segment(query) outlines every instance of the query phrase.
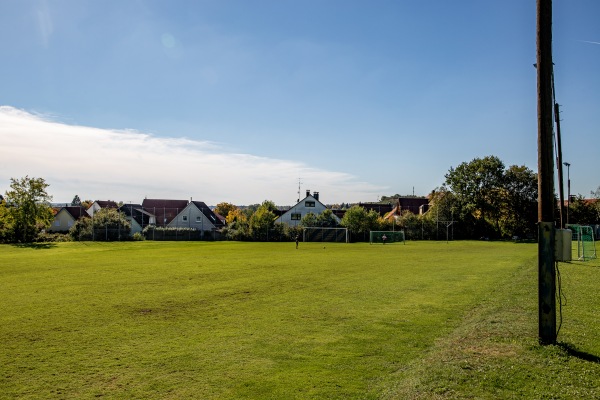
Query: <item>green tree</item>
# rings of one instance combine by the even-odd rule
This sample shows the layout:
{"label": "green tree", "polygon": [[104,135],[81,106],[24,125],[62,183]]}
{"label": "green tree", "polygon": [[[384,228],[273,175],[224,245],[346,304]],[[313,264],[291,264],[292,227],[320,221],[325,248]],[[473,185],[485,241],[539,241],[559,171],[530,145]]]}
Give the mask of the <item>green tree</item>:
{"label": "green tree", "polygon": [[365,209],[361,206],[355,205],[348,209],[344,215],[341,221],[341,225],[347,228],[351,233],[356,234],[363,233],[365,228],[365,222],[367,217],[367,213]]}
{"label": "green tree", "polygon": [[477,217],[485,221],[488,217],[498,226],[500,216],[499,209],[500,193],[503,187],[504,179],[504,164],[497,156],[488,156],[483,158],[476,158],[469,162],[464,162],[455,169],[452,167],[446,175],[446,184],[459,199],[463,203],[463,207]]}
{"label": "green tree", "polygon": [[275,222],[276,216],[270,208],[272,202],[265,201],[252,215],[249,220],[250,233],[255,240],[268,240],[269,236],[269,232],[273,227]]}
{"label": "green tree", "polygon": [[11,216],[12,226],[12,241],[21,241],[25,243],[34,241],[41,231],[49,227],[53,219],[53,214],[49,203],[52,198],[47,192],[48,185],[43,178],[30,178],[27,176],[20,179],[11,178],[10,190],[6,192],[6,202],[8,205],[8,212]]}
{"label": "green tree", "polygon": [[450,168],[449,172],[445,175],[446,179],[445,183],[456,196],[461,204],[461,212],[473,215],[486,236],[494,232],[489,232],[489,226],[492,225],[498,235],[500,233],[501,201],[504,182],[504,164],[497,156],[488,156],[483,158],[476,158],[469,162],[464,162],[456,168]]}
{"label": "green tree", "polygon": [[376,210],[370,210],[368,213],[362,206],[355,205],[347,210],[341,221],[341,225],[347,228],[353,236],[354,239],[364,240],[368,239],[368,234],[370,230],[379,230],[378,218],[380,217]]}
{"label": "green tree", "polygon": [[535,234],[535,228],[537,221],[537,205],[538,189],[537,174],[527,167],[523,166],[512,165],[505,171],[504,182],[504,187],[502,193],[502,201],[500,223],[502,235],[510,237],[513,236],[531,236]]}
{"label": "green tree", "polygon": [[318,216],[311,212],[309,212],[303,216],[300,222],[300,226],[307,227],[313,227],[320,226],[318,220]]}
{"label": "green tree", "polygon": [[81,206],[82,204],[82,203],[78,195],[75,195],[71,203],[71,206]]}
{"label": "green tree", "polygon": [[113,208],[103,208],[94,213],[93,218],[83,218],[78,220],[69,231],[70,236],[75,240],[117,241],[129,239],[131,227],[130,223],[126,218],[124,214]]}
{"label": "green tree", "polygon": [[571,198],[570,204],[569,215],[569,223],[572,224],[588,225],[597,223],[600,219],[600,216],[598,212],[598,209],[595,204],[597,202],[593,202],[586,199],[581,195],[578,195]]}
{"label": "green tree", "polygon": [[264,200],[261,206],[266,208],[270,211],[274,213],[278,210],[277,207],[273,201],[268,200]]}
{"label": "green tree", "polygon": [[317,216],[317,222],[318,226],[327,227],[336,227],[337,225],[337,221],[331,209],[325,209],[324,211]]}
{"label": "green tree", "polygon": [[13,241],[14,231],[14,222],[13,217],[9,209],[6,205],[6,201],[2,199],[0,202],[0,243],[9,242]]}

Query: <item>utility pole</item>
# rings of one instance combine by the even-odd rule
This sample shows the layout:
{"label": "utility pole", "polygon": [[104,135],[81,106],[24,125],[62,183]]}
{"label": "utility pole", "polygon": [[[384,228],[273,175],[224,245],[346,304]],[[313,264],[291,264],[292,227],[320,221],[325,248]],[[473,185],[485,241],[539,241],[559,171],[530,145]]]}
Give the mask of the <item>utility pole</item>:
{"label": "utility pole", "polygon": [[563,171],[561,135],[560,122],[560,117],[559,104],[555,102],[554,107],[554,114],[556,125],[557,159],[558,174],[559,192],[559,197],[560,205],[559,209],[560,213],[560,229],[565,229],[565,217],[564,194]]}
{"label": "utility pole", "polygon": [[567,204],[566,221],[567,226],[569,223],[569,218],[570,198],[570,166],[571,164],[567,162],[563,162],[563,166],[564,164],[567,168],[568,182]]}
{"label": "utility pole", "polygon": [[556,287],[554,257],[554,177],[553,154],[553,100],[552,81],[553,73],[552,50],[552,0],[537,0],[536,52],[537,66],[538,120],[538,289],[539,339],[541,344],[554,344],[556,340]]}

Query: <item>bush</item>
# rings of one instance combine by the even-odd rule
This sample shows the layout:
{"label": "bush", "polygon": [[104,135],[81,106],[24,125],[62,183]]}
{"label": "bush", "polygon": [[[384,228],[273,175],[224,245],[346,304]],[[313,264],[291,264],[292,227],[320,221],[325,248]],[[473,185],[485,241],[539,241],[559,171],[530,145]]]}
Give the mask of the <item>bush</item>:
{"label": "bush", "polygon": [[135,234],[134,232],[132,239],[135,241],[142,241],[146,240],[145,236],[140,232],[136,232]]}
{"label": "bush", "polygon": [[126,240],[130,239],[130,231],[131,227],[124,214],[115,209],[105,208],[96,212],[93,218],[84,218],[77,221],[70,230],[69,233],[74,240],[88,240],[107,241]]}
{"label": "bush", "polygon": [[45,242],[68,242],[72,241],[72,237],[67,233],[56,233],[42,232],[37,236],[35,241],[38,242],[44,243]]}
{"label": "bush", "polygon": [[[199,240],[203,238],[203,232],[194,228],[184,227],[158,227],[150,224],[149,226],[145,227],[142,233],[145,238],[149,240]],[[204,232],[209,236],[210,232]]]}

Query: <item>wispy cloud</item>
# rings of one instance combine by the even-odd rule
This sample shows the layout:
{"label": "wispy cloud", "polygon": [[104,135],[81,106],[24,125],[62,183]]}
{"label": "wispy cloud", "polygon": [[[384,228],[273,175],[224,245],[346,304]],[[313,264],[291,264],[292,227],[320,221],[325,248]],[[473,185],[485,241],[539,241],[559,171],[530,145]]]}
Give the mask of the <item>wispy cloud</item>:
{"label": "wispy cloud", "polygon": [[18,178],[26,175],[44,178],[50,185],[50,192],[58,202],[70,201],[75,194],[87,199],[108,199],[127,202],[140,202],[144,197],[185,199],[190,197],[212,204],[225,201],[241,204],[259,203],[268,198],[280,205],[292,205],[297,198],[298,178],[302,177],[303,187],[320,191],[322,200],[328,203],[357,201],[374,198],[376,193],[381,193],[384,188],[357,181],[355,177],[345,173],[319,169],[295,161],[281,160],[240,153],[229,153],[209,141],[197,141],[184,138],[165,138],[129,130],[108,130],[62,123],[51,117],[36,114],[7,106],[0,106],[0,192],[6,190],[10,177]]}
{"label": "wispy cloud", "polygon": [[46,1],[42,1],[39,5],[35,10],[36,16],[41,37],[44,47],[47,47],[51,36],[54,30],[54,28],[50,12],[48,5]]}
{"label": "wispy cloud", "polygon": [[592,41],[580,40],[580,42],[584,43],[595,44],[600,45],[600,42]]}

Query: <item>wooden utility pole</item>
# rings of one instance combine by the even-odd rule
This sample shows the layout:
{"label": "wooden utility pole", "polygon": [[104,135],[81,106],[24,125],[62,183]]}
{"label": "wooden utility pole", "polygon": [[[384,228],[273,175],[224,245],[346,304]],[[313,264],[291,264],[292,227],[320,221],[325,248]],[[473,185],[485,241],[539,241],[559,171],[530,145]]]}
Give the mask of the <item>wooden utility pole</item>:
{"label": "wooden utility pole", "polygon": [[552,50],[552,0],[537,0],[537,17],[536,40],[538,111],[538,265],[539,339],[541,344],[554,344],[556,340],[556,287],[554,257],[554,181],[553,148],[553,96],[552,83],[553,73]]}

